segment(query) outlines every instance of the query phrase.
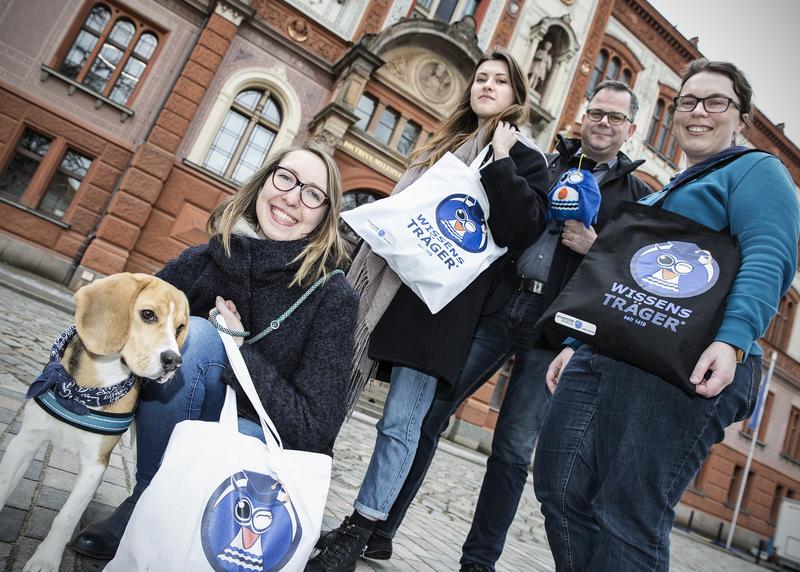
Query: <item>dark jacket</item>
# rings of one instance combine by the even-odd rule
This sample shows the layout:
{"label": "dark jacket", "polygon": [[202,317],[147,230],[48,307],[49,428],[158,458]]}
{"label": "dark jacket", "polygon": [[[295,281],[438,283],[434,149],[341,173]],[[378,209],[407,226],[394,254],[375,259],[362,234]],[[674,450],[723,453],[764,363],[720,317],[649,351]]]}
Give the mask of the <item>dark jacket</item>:
{"label": "dark jacket", "polygon": [[[482,168],[481,177],[490,205],[489,227],[495,243],[510,250],[491,265],[472,283],[452,301],[434,316],[422,302],[406,285],[402,286],[372,333],[368,353],[370,358],[389,364],[411,367],[440,378],[445,390],[454,383],[464,362],[481,315],[494,312],[503,306],[515,288],[515,270],[510,262],[517,251],[526,246],[541,232],[545,221],[548,176],[544,156],[538,151],[518,141],[510,151],[510,157],[495,161]],[[381,374],[379,378],[388,380],[388,376]]]}
{"label": "dark jacket", "polygon": [[[606,176],[600,185],[601,201],[595,230],[599,233],[610,218],[619,203],[623,201],[636,201],[653,191],[648,185],[632,174],[645,160],[631,161],[621,150],[617,156],[618,161],[614,167]],[[545,307],[552,303],[572,276],[584,257],[558,241],[546,284],[543,293]],[[581,139],[564,139],[560,137],[556,147],[557,153],[548,154],[548,161],[551,185],[555,183],[562,173],[568,169],[577,165],[577,160],[574,156],[581,145]],[[560,349],[564,336],[554,329],[548,329],[541,344],[546,348]],[[582,167],[586,168],[586,158]]]}
{"label": "dark jacket", "polygon": [[[353,339],[359,298],[342,274],[337,274],[311,294],[278,328],[254,344],[242,344],[241,352],[262,403],[278,430],[286,448],[332,454],[334,441],[346,416],[349,373],[353,352]],[[305,245],[305,241],[275,241],[233,235],[231,239],[231,257],[226,256],[220,241],[215,237],[207,244],[188,249],[169,263],[156,275],[181,289],[188,297],[191,315],[206,318],[218,295],[235,303],[244,327],[254,335],[259,333],[297,301],[308,287],[288,287],[300,263],[291,263]],[[258,417],[238,383],[232,370],[228,367],[223,374],[223,381],[236,389],[239,415],[257,421]]]}

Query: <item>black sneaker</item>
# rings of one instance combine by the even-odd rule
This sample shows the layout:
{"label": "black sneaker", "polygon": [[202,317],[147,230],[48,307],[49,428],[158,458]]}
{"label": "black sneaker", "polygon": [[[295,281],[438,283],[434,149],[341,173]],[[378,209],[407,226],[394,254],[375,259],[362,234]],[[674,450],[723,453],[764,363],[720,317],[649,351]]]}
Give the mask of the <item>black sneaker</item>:
{"label": "black sneaker", "polygon": [[493,568],[488,566],[471,562],[461,563],[460,572],[494,572]]}
{"label": "black sneaker", "polygon": [[368,541],[363,557],[375,560],[387,560],[391,558],[392,554],[392,538],[381,535],[377,531],[373,531]]}
{"label": "black sneaker", "polygon": [[372,531],[368,528],[362,527],[351,522],[346,518],[338,528],[326,533],[318,542],[316,546],[322,550],[306,564],[305,572],[354,572],[359,558],[364,551]]}

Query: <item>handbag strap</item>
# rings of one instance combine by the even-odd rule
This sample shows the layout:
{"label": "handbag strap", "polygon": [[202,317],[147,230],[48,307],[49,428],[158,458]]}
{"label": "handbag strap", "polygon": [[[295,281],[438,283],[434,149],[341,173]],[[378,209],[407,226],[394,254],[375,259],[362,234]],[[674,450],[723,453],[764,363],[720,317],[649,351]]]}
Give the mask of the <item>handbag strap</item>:
{"label": "handbag strap", "polygon": [[[322,284],[323,284],[333,276],[337,274],[344,274],[343,270],[339,269],[335,269],[334,271],[321,277],[305,292],[301,295],[299,299],[280,316],[270,322],[270,325],[258,334],[246,340],[245,343],[249,344],[253,344],[280,327],[280,325]],[[209,321],[221,332],[236,337],[245,337],[250,335],[250,331],[241,331],[231,330],[219,324],[216,319],[220,314],[218,309],[214,308],[209,315]]]}
{"label": "handbag strap", "polygon": [[659,199],[654,202],[651,206],[661,207],[669,195],[676,190],[681,187],[700,178],[724,167],[741,157],[750,153],[756,152],[767,153],[759,149],[744,149],[736,153],[723,158],[699,170],[690,176],[680,180],[678,184],[674,186],[670,184]]}
{"label": "handbag strap", "polygon": [[[227,354],[229,363],[240,385],[260,418],[267,445],[271,450],[275,447],[282,450],[283,446],[279,433],[273,422],[264,408],[259,398],[248,369],[239,349],[230,334],[220,331],[220,335]],[[229,400],[230,394],[227,394],[223,413],[229,412]],[[224,319],[221,315],[219,319],[224,323]]]}

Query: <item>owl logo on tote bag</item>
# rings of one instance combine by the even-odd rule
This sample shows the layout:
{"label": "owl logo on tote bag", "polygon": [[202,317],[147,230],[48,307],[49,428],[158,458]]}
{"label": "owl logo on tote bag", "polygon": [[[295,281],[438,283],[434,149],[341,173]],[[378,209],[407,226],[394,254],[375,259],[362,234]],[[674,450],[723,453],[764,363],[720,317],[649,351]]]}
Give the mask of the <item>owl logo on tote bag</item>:
{"label": "owl logo on tote bag", "polygon": [[204,510],[201,527],[201,537],[204,553],[210,565],[216,572],[236,572],[244,570],[280,570],[292,557],[299,543],[302,531],[296,512],[282,484],[271,476],[249,471],[240,471],[222,482],[212,494]]}
{"label": "owl logo on tote bag", "polygon": [[488,231],[483,210],[476,199],[466,194],[453,194],[441,201],[436,210],[436,218],[439,229],[445,236],[465,250],[472,253],[482,252],[486,248],[488,241]]}
{"label": "owl logo on tote bag", "polygon": [[631,260],[630,269],[632,276],[641,288],[653,294],[675,298],[685,298],[699,295],[707,291],[715,285],[719,277],[719,266],[709,251],[701,248],[695,243],[672,241],[663,243],[647,245],[638,250]]}

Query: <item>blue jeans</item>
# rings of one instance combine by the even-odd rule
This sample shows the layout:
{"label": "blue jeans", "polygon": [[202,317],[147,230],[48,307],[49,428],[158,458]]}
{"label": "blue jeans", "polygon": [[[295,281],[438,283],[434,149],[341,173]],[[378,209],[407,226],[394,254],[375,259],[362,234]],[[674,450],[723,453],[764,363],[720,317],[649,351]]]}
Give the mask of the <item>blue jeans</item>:
{"label": "blue jeans", "polygon": [[[211,323],[204,319],[192,316],[190,320],[188,337],[182,349],[182,364],[175,376],[165,385],[150,381],[143,386],[136,415],[137,447],[136,485],[140,491],[148,486],[157,471],[173,429],[180,421],[191,420],[218,421],[225,398],[225,385],[221,382],[222,374],[228,363],[223,344],[217,331]],[[257,437],[264,441],[261,426],[248,420],[239,418],[239,431],[244,434]]]}
{"label": "blue jeans", "polygon": [[534,464],[535,493],[542,505],[548,539],[558,571],[668,571],[670,532],[675,517],[674,508],[709,453],[710,447],[724,438],[725,427],[750,415],[754,406],[761,375],[761,357],[751,357],[737,367],[732,384],[715,397],[690,396],[664,380],[604,354],[589,346],[583,346],[571,359],[561,377],[540,436]]}
{"label": "blue jeans", "polygon": [[526,480],[535,442],[547,409],[548,395],[543,375],[556,352],[533,349],[543,333],[533,327],[544,310],[541,295],[517,291],[500,311],[482,318],[474,336],[467,359],[454,389],[452,401],[435,400],[422,426],[420,440],[412,466],[387,520],[377,525],[376,533],[393,538],[423,481],[436,450],[439,439],[456,409],[514,354],[515,361],[493,435],[492,448],[470,531],[463,547],[462,563],[472,562],[492,568],[501,555],[508,529],[513,521]]}
{"label": "blue jeans", "polygon": [[393,367],[389,392],[384,406],[383,415],[376,427],[378,432],[373,453],[354,506],[358,512],[365,516],[379,520],[385,520],[404,481],[417,447],[422,420],[434,398],[437,382],[436,378],[419,371],[402,367]]}

